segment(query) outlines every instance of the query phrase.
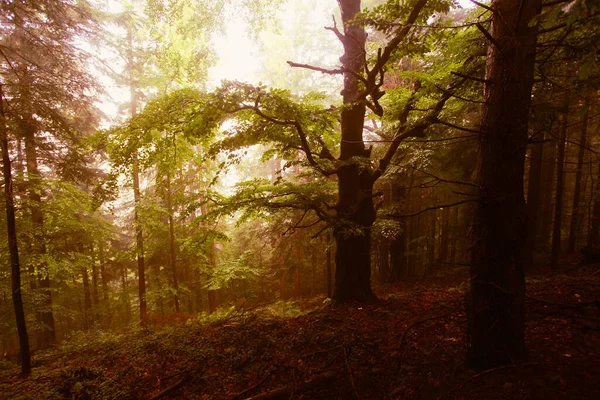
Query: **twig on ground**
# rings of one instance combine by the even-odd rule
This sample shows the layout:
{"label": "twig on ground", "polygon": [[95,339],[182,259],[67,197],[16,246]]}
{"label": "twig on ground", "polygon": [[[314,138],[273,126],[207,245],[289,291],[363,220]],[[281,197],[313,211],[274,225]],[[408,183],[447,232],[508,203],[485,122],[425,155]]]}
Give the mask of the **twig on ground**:
{"label": "twig on ground", "polygon": [[349,375],[349,379],[357,399],[360,399],[360,397],[355,385],[355,384],[352,371],[349,364],[348,357],[345,347],[343,347],[344,356],[345,360],[346,367],[348,371]]}
{"label": "twig on ground", "polygon": [[157,400],[178,389],[190,380],[190,376],[191,375],[187,374],[182,379],[178,381],[174,384],[166,388],[160,392],[150,398],[149,400]]}
{"label": "twig on ground", "polygon": [[[470,378],[465,381],[459,388],[458,390],[462,389],[466,384],[479,377],[486,374],[500,370],[514,368],[520,366],[515,364],[513,364],[509,365],[501,366],[482,371],[474,375]],[[528,363],[521,366],[525,367],[537,365],[539,363]]]}
{"label": "twig on ground", "polygon": [[257,388],[263,384],[270,375],[271,373],[270,371],[267,375],[262,378],[259,382],[252,386],[235,395],[232,399],[233,400],[237,399],[249,392]]}
{"label": "twig on ground", "polygon": [[577,309],[585,307],[592,305],[598,305],[598,302],[591,302],[572,304],[553,302],[535,297],[527,295],[526,298],[544,304],[568,308],[573,308]]}
{"label": "twig on ground", "polygon": [[314,375],[303,383],[299,385],[291,385],[272,390],[272,391],[248,398],[245,400],[274,400],[287,399],[294,393],[299,393],[314,389],[324,385],[333,381],[337,378],[338,372],[332,371],[317,375]]}

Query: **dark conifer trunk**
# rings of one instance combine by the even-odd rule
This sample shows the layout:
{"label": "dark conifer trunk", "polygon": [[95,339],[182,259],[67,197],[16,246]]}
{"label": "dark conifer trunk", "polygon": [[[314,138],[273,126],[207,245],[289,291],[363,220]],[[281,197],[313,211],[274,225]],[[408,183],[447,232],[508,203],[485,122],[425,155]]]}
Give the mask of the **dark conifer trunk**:
{"label": "dark conifer trunk", "polygon": [[557,143],[557,154],[556,163],[557,167],[556,192],[555,201],[554,222],[552,234],[551,255],[551,259],[550,264],[552,269],[557,269],[560,255],[562,238],[561,231],[562,225],[564,185],[564,172],[565,150],[566,138],[568,126],[569,104],[568,98],[565,98],[565,106],[559,139]]}
{"label": "dark conifer trunk", "polygon": [[587,134],[589,118],[590,100],[590,95],[586,95],[584,103],[584,112],[579,147],[578,151],[577,168],[575,179],[575,184],[573,201],[571,222],[568,243],[567,252],[571,253],[575,251],[576,244],[578,236],[580,222],[581,222],[580,204],[582,185],[583,166],[585,155],[585,149],[587,145]]}
{"label": "dark conifer trunk", "polygon": [[528,222],[527,231],[528,233],[526,247],[525,266],[532,266],[535,252],[536,243],[538,228],[538,218],[541,199],[541,184],[544,142],[540,140],[536,143],[532,144],[530,161],[527,203]]}
{"label": "dark conifer trunk", "polygon": [[490,34],[494,41],[488,45],[482,124],[484,134],[480,136],[480,151],[478,167],[479,199],[475,214],[473,232],[475,240],[472,257],[470,291],[467,295],[468,323],[468,357],[471,365],[477,368],[491,368],[527,358],[524,334],[525,300],[525,282],[523,268],[524,247],[526,238],[527,216],[523,184],[525,152],[528,136],[528,120],[534,69],[537,28],[529,25],[533,17],[540,12],[541,0],[524,1],[518,0],[495,0],[490,4],[493,10]]}
{"label": "dark conifer trunk", "polygon": [[6,204],[7,228],[8,249],[10,254],[11,276],[11,288],[12,298],[16,321],[19,343],[21,366],[21,370],[23,374],[29,374],[31,371],[31,362],[29,342],[29,338],[27,333],[26,322],[22,298],[21,283],[21,273],[18,248],[13,190],[13,185],[11,164],[4,109],[4,97],[1,84],[0,87],[0,146],[2,154],[5,200]]}

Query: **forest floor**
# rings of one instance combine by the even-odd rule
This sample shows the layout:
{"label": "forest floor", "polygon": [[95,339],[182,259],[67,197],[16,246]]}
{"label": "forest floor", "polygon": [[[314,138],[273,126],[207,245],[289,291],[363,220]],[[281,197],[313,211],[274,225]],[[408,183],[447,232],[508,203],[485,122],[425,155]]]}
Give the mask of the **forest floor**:
{"label": "forest floor", "polygon": [[213,323],[193,322],[120,334],[96,332],[78,335],[54,349],[35,354],[32,377],[20,379],[16,367],[3,364],[0,369],[0,399],[364,399],[600,399],[600,271],[596,265],[557,274],[540,271],[528,278],[526,333],[530,357],[526,363],[477,372],[469,369],[465,361],[465,339],[466,321],[463,298],[468,282],[466,270],[451,276],[377,288],[381,302],[373,305],[347,304],[318,308],[295,317],[268,317],[256,311],[232,313]]}

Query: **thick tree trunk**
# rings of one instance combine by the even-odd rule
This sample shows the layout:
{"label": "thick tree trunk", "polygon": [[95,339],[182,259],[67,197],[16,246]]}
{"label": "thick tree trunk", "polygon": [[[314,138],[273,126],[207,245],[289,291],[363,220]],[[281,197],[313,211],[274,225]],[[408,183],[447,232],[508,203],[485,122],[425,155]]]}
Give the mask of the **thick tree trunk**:
{"label": "thick tree trunk", "polygon": [[581,219],[580,204],[582,185],[583,165],[585,157],[585,149],[587,145],[587,134],[589,118],[590,100],[590,96],[589,94],[585,97],[584,106],[584,111],[580,141],[578,152],[577,170],[576,172],[574,193],[572,211],[572,215],[569,234],[567,252],[572,254],[575,250]]}
{"label": "thick tree trunk", "polygon": [[11,276],[11,289],[13,305],[16,319],[16,323],[19,340],[19,344],[21,365],[21,370],[23,374],[29,374],[31,371],[31,362],[29,342],[29,338],[27,333],[25,316],[22,298],[21,283],[21,273],[18,248],[13,189],[11,162],[9,155],[9,148],[5,118],[4,107],[4,98],[1,84],[0,87],[0,146],[2,154],[5,200],[6,204],[7,228],[8,249],[10,254]]}
{"label": "thick tree trunk", "polygon": [[360,11],[360,0],[338,0],[344,27],[344,37],[342,41],[344,53],[340,60],[345,69],[344,76],[344,88],[342,92],[344,105],[341,115],[341,127],[342,135],[340,160],[347,163],[337,172],[339,200],[336,208],[338,221],[334,229],[334,236],[337,243],[335,288],[333,298],[337,301],[344,301],[353,299],[367,301],[375,298],[371,290],[371,228],[375,218],[375,213],[372,195],[374,182],[369,169],[364,167],[368,162],[371,151],[364,148],[363,131],[365,112],[365,103],[355,101],[359,91],[359,82],[355,72],[362,71],[364,66],[366,33],[363,28],[352,21]]}
{"label": "thick tree trunk", "polygon": [[482,125],[484,134],[480,136],[480,153],[478,166],[479,200],[476,210],[473,231],[475,240],[472,257],[470,291],[467,295],[468,315],[468,357],[471,365],[477,368],[491,368],[527,358],[524,334],[525,300],[525,282],[523,268],[524,247],[526,238],[527,216],[523,184],[525,152],[528,133],[528,120],[534,69],[537,28],[529,25],[533,17],[539,13],[541,0],[524,1],[518,0],[495,0],[490,4],[493,10],[490,34],[494,41],[488,47]]}
{"label": "thick tree trunk", "polygon": [[553,270],[557,269],[560,255],[562,236],[561,234],[562,224],[564,181],[565,144],[568,126],[569,104],[568,97],[565,100],[565,108],[561,128],[560,137],[557,143],[557,157],[556,159],[557,171],[555,205],[553,230],[552,234],[551,257],[550,265]]}

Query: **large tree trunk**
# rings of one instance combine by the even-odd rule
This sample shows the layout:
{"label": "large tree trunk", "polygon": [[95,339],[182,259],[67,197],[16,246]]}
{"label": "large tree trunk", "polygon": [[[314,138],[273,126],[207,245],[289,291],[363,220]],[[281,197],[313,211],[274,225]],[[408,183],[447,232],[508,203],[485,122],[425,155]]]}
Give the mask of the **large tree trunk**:
{"label": "large tree trunk", "polygon": [[373,179],[369,170],[359,163],[364,159],[364,166],[368,161],[370,150],[365,149],[363,138],[363,129],[365,113],[365,103],[355,101],[359,91],[359,84],[356,73],[363,70],[364,66],[366,35],[364,29],[353,21],[360,9],[360,0],[338,0],[344,27],[343,41],[344,53],[340,60],[344,68],[344,88],[342,92],[344,105],[341,115],[341,125],[342,135],[340,160],[347,163],[337,172],[339,200],[336,208],[338,221],[334,229],[334,235],[337,245],[335,287],[333,299],[337,301],[356,300],[370,300],[374,298],[371,288],[371,228],[375,218],[375,212],[372,195],[373,191]]}
{"label": "large tree trunk", "polygon": [[575,250],[581,219],[580,206],[583,166],[585,155],[585,149],[587,145],[587,134],[589,118],[590,100],[590,96],[589,94],[585,97],[584,106],[584,111],[578,155],[577,168],[575,180],[575,187],[573,200],[572,213],[567,252],[572,254]]}
{"label": "large tree trunk", "polygon": [[523,268],[524,249],[526,237],[527,215],[523,186],[524,164],[528,132],[528,120],[534,69],[537,28],[529,25],[533,17],[539,13],[542,0],[494,0],[491,5],[493,9],[490,35],[495,41],[488,46],[482,125],[478,171],[480,195],[475,214],[473,231],[475,240],[472,258],[470,290],[467,296],[468,314],[468,359],[474,368],[491,368],[527,358],[524,334],[525,300],[525,282]]}
{"label": "large tree trunk", "polygon": [[9,149],[3,104],[4,99],[1,85],[0,88],[0,145],[2,153],[4,184],[5,199],[6,205],[8,247],[10,256],[11,274],[11,288],[13,305],[16,319],[17,330],[19,339],[19,344],[22,374],[28,374],[31,372],[31,362],[29,342],[26,326],[26,322],[22,298],[21,283],[21,273],[18,249],[13,189],[11,162],[9,155]]}

